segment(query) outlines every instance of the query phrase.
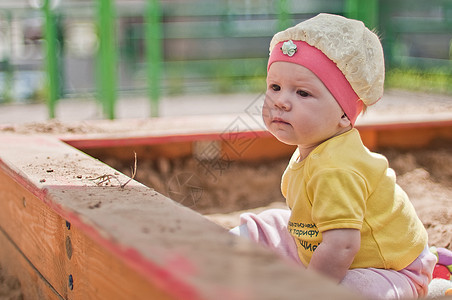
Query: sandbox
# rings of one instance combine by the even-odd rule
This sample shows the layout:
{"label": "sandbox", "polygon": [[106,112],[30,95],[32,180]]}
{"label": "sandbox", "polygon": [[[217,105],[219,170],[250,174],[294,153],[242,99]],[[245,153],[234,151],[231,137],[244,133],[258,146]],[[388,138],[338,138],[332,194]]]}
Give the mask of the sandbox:
{"label": "sandbox", "polygon": [[[18,127],[4,127],[0,135],[0,261],[4,273],[17,279],[16,283],[25,297],[50,299],[109,298],[164,299],[310,299],[356,299],[360,298],[323,278],[295,267],[268,250],[243,239],[231,236],[226,229],[236,225],[241,211],[255,211],[284,205],[279,189],[279,180],[293,148],[281,144],[268,134],[251,114],[239,115],[169,118],[149,120],[101,121],[72,124],[54,122]],[[452,220],[450,172],[447,167],[451,165],[452,114],[429,119],[416,117],[364,121],[357,126],[367,147],[384,152],[399,175],[399,183],[407,190],[429,234],[431,244],[451,249]],[[138,158],[135,179],[130,181],[135,162],[135,153]]]}

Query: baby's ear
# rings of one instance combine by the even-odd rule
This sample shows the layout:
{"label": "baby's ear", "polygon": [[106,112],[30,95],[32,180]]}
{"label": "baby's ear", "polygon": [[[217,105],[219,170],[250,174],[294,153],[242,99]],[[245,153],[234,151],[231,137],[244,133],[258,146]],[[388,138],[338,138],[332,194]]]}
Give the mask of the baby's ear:
{"label": "baby's ear", "polygon": [[339,126],[343,128],[345,128],[351,125],[351,122],[345,113],[344,113],[341,118],[340,121]]}

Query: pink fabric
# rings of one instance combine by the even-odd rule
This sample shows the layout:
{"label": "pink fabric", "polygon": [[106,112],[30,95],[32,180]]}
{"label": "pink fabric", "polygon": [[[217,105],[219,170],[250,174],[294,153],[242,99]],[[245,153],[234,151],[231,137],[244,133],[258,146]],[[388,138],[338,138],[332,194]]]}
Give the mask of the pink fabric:
{"label": "pink fabric", "polygon": [[363,103],[359,98],[344,75],[334,62],[329,59],[323,52],[303,41],[293,41],[297,47],[297,51],[292,57],[282,53],[281,49],[283,42],[277,44],[271,53],[268,63],[267,70],[269,70],[272,63],[278,61],[290,62],[304,66],[314,73],[324,84],[334,97],[348,117],[353,125],[363,108]]}
{"label": "pink fabric", "polygon": [[433,269],[436,262],[436,258],[429,250],[427,246],[419,257],[408,266],[400,271],[370,268],[366,269],[353,269],[348,271],[341,284],[362,294],[363,295],[372,299],[413,299],[427,296],[428,290],[428,285],[432,278]]}
{"label": "pink fabric", "polygon": [[[410,299],[427,296],[428,285],[432,278],[432,272],[437,260],[435,256],[426,247],[419,257],[403,270],[398,271],[372,268],[362,269],[350,269],[340,284],[371,299]],[[241,215],[241,225],[231,230],[232,233],[244,236],[275,251],[283,257],[303,266],[298,256],[295,242],[292,236],[288,233],[287,224],[290,217],[290,211],[281,209],[271,209],[258,214],[246,213]]]}
{"label": "pink fabric", "polygon": [[302,264],[298,257],[297,248],[294,240],[287,230],[287,225],[290,215],[290,210],[272,209],[263,212],[258,215],[251,213],[245,213],[240,216],[241,226],[247,229],[241,231],[248,236],[244,236],[255,242],[263,245],[275,251],[284,257],[296,262]]}

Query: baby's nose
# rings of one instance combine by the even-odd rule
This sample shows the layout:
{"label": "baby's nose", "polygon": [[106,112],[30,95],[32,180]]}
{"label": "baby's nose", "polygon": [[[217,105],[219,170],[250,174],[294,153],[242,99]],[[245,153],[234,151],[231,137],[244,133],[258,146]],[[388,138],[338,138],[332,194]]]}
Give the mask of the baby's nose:
{"label": "baby's nose", "polygon": [[282,110],[286,111],[290,110],[291,106],[291,104],[289,100],[285,97],[282,96],[277,98],[274,101],[274,106]]}

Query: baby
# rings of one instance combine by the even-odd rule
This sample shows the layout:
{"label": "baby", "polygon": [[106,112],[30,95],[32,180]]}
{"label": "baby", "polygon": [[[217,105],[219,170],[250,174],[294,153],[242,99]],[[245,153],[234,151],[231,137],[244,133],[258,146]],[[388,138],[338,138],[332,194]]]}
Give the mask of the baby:
{"label": "baby", "polygon": [[269,210],[257,215],[248,213],[241,216],[241,225],[231,230],[234,234],[245,236],[274,250],[311,270],[319,272],[367,297],[386,299],[415,298],[425,296],[436,260],[427,248],[427,234],[405,192],[396,184],[394,171],[389,168],[386,158],[370,151],[363,145],[358,130],[353,127],[359,114],[382,97],[384,81],[384,60],[382,47],[378,37],[361,22],[330,14],[321,14],[273,36],[270,46],[270,55],[267,68],[267,91],[262,113],[266,128],[281,142],[297,147],[282,177],[281,189],[290,210]]}

